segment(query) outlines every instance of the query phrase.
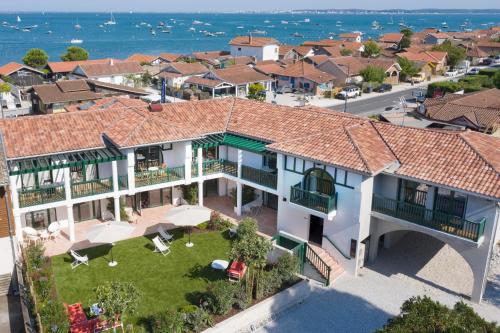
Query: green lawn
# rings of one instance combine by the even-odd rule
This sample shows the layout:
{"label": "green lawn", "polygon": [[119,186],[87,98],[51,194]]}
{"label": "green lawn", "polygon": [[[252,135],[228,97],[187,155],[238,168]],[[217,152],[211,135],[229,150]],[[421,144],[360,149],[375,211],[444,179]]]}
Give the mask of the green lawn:
{"label": "green lawn", "polygon": [[94,289],[102,282],[115,280],[133,282],[142,294],[137,315],[129,319],[136,324],[141,318],[168,309],[175,309],[187,304],[196,304],[199,293],[204,292],[209,282],[225,277],[222,272],[211,269],[210,264],[214,259],[228,259],[230,251],[230,242],[226,233],[210,232],[192,234],[193,248],[186,248],[187,235],[177,230],[173,233],[175,238],[171,246],[171,253],[166,256],[151,252],[154,248],[151,238],[156,235],[135,238],[117,243],[113,250],[114,257],[118,264],[115,268],[108,267],[110,245],[100,246],[79,251],[80,254],[88,254],[90,261],[88,266],[82,265],[73,270],[70,266],[71,260],[70,256],[66,254],[53,257],[52,262],[56,285],[61,301],[70,304],[80,301],[85,307],[95,302]]}

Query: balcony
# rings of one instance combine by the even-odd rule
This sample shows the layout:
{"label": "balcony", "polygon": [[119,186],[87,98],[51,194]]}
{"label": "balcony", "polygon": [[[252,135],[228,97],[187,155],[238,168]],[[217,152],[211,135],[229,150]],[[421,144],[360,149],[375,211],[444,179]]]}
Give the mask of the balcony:
{"label": "balcony", "polygon": [[121,175],[123,176],[118,176],[119,191],[120,190],[127,190],[128,188],[128,175]]}
{"label": "balcony", "polygon": [[71,187],[72,198],[77,198],[96,195],[111,192],[113,191],[113,181],[112,177],[108,177],[110,178],[87,180],[89,181],[72,182]]}
{"label": "balcony", "polygon": [[171,182],[180,180],[184,179],[185,171],[184,165],[179,167],[167,168],[161,168],[144,171],[140,171],[135,173],[135,183],[136,187],[140,187],[158,184]]}
{"label": "balcony", "polygon": [[246,166],[242,166],[242,170],[241,178],[248,181],[270,188],[275,189],[277,188],[277,174],[267,171]]}
{"label": "balcony", "polygon": [[331,195],[305,190],[302,187],[302,183],[299,183],[291,187],[290,202],[325,214],[328,214],[336,210],[337,200],[337,194]]}
{"label": "balcony", "polygon": [[202,169],[203,175],[207,175],[219,173],[224,173],[232,176],[237,177],[237,173],[238,167],[236,162],[234,162],[222,159],[218,159],[216,160],[204,160],[203,162]]}
{"label": "balcony", "polygon": [[471,221],[455,216],[426,208],[422,206],[408,203],[374,195],[372,205],[372,210],[376,212],[384,214],[410,222],[419,225],[440,231],[477,242],[484,233],[485,220],[484,218],[478,222]]}
{"label": "balcony", "polygon": [[65,200],[65,190],[64,185],[60,184],[49,184],[37,189],[21,189],[19,192],[19,208],[27,207],[50,203]]}

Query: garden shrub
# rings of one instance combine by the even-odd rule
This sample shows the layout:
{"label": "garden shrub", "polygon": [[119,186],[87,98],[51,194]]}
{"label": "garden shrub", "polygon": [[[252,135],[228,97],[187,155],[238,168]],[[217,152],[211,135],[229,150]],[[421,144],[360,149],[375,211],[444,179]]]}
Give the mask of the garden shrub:
{"label": "garden shrub", "polygon": [[212,317],[208,311],[202,308],[194,306],[194,311],[189,312],[184,314],[184,327],[188,330],[194,332],[200,332],[206,328],[214,325],[214,321]]}
{"label": "garden shrub", "polygon": [[185,328],[185,322],[184,315],[180,312],[173,310],[168,310],[152,316],[150,316],[147,321],[151,333],[180,333],[184,332]]}
{"label": "garden shrub", "polygon": [[466,85],[471,85],[483,87],[487,88],[491,88],[493,87],[493,83],[490,77],[486,75],[475,75],[471,76],[466,76],[458,81]]}
{"label": "garden shrub", "polygon": [[257,278],[255,296],[256,299],[261,299],[265,297],[269,296],[273,294],[278,290],[279,290],[282,284],[281,278],[279,274],[277,269],[273,267],[269,270],[264,270],[260,271]]}
{"label": "garden shrub", "polygon": [[296,274],[299,268],[299,264],[296,256],[292,255],[288,253],[283,254],[278,260],[276,267],[279,276],[282,283],[288,284],[293,283],[297,279]]}
{"label": "garden shrub", "polygon": [[492,68],[484,68],[479,71],[478,75],[484,75],[489,77],[493,77],[495,74],[495,73],[499,71],[500,69]]}
{"label": "garden shrub", "polygon": [[441,82],[435,82],[428,85],[427,94],[428,97],[433,97],[435,92],[439,91],[444,94],[457,92],[463,89],[462,85],[458,82],[448,81],[445,81]]}
{"label": "garden shrub", "polygon": [[235,295],[239,288],[239,284],[232,283],[226,280],[220,280],[211,284],[208,289],[207,299],[208,305],[212,312],[213,313],[219,315],[224,315],[228,313],[232,308],[235,301]]}

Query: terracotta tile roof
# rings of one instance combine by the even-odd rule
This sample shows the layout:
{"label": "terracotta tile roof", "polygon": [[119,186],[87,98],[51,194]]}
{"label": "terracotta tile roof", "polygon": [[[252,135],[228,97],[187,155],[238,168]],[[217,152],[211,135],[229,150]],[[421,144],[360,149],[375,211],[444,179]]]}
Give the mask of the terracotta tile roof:
{"label": "terracotta tile roof", "polygon": [[122,61],[118,59],[105,58],[107,59],[100,59],[80,61],[57,62],[49,62],[47,66],[52,73],[69,73],[73,71],[78,65],[91,64],[97,64],[108,63],[112,60],[116,63]]}
{"label": "terracotta tile roof", "polygon": [[314,66],[303,61],[300,61],[296,63],[288,66],[279,73],[279,75],[284,76],[299,78],[305,78],[313,82],[320,84],[324,83],[329,82],[335,79],[334,75],[318,70]]}
{"label": "terracotta tile roof", "polygon": [[500,49],[500,42],[488,41],[478,41],[477,44],[477,46],[481,48],[481,47],[488,48],[493,48]]}
{"label": "terracotta tile roof", "polygon": [[4,134],[7,157],[12,158],[94,148],[103,146],[102,136],[106,137],[119,147],[130,147],[179,140],[187,140],[210,134],[228,132],[268,142],[269,149],[312,159],[320,163],[329,164],[364,174],[375,175],[383,170],[402,176],[500,199],[500,139],[475,132],[447,132],[440,130],[423,130],[372,121],[352,115],[314,107],[300,108],[281,106],[242,99],[227,99],[165,104],[159,112],[148,112],[147,104],[138,100],[109,99],[106,103],[99,101],[86,112],[80,112],[0,120],[0,129]]}
{"label": "terracotta tile roof", "polygon": [[487,135],[471,131],[463,132],[430,130],[402,127],[379,122],[374,124],[386,143],[398,158],[401,166],[393,173],[423,181],[439,184],[500,199],[500,139]]}
{"label": "terracotta tile roof", "polygon": [[408,60],[415,61],[425,62],[438,63],[444,61],[447,55],[447,53],[446,52],[436,51],[428,51],[418,52],[418,53],[410,51],[405,51],[407,52],[402,52],[397,55],[400,57],[404,57],[408,59]]}
{"label": "terracotta tile roof", "polygon": [[279,43],[276,39],[268,37],[241,36],[237,36],[230,41],[229,44],[235,46],[242,46],[261,47],[269,45],[279,45]]}
{"label": "terracotta tile roof", "polygon": [[42,72],[29,66],[28,66],[14,62],[10,62],[10,63],[0,67],[0,75],[8,76],[22,69],[27,69],[27,70],[35,72],[42,75],[44,73]]}
{"label": "terracotta tile roof", "polygon": [[140,63],[150,63],[154,61],[154,60],[158,58],[157,56],[144,54],[134,54],[130,56],[124,61],[132,61]]}
{"label": "terracotta tile roof", "polygon": [[[308,60],[310,60],[313,64],[317,66],[326,61],[329,59],[329,56],[325,55],[317,55],[309,57],[308,56]],[[339,55],[340,57],[340,53],[339,51]]]}
{"label": "terracotta tile roof", "polygon": [[424,104],[426,108],[426,113],[427,117],[438,120],[449,122],[462,117],[465,118],[479,129],[498,129],[500,126],[500,89],[490,89],[465,95],[447,94],[445,98],[435,98],[427,99]]}
{"label": "terracotta tile roof", "polygon": [[156,58],[160,58],[166,61],[170,62],[174,62],[178,60],[178,59],[182,57],[182,55],[181,54],[165,53],[160,53],[160,55]]}
{"label": "terracotta tile roof", "polygon": [[317,47],[328,46],[334,46],[338,44],[339,42],[343,42],[341,41],[326,39],[322,39],[324,40],[312,41],[304,41],[302,45],[307,46]]}
{"label": "terracotta tile roof", "polygon": [[361,36],[361,33],[356,33],[352,32],[354,33],[343,33],[339,35],[339,38],[356,38]]}
{"label": "terracotta tile roof", "polygon": [[163,70],[163,72],[168,72],[177,73],[181,75],[181,76],[196,75],[208,73],[209,71],[205,66],[199,63],[172,62],[167,65]]}
{"label": "terracotta tile roof", "polygon": [[58,81],[57,83],[53,84],[36,85],[31,88],[44,104],[63,103],[75,102],[98,99],[102,97],[101,94],[93,92],[87,84],[85,80],[77,80],[73,81]]}
{"label": "terracotta tile roof", "polygon": [[249,56],[240,56],[236,57],[230,57],[224,60],[228,60],[229,64],[225,66],[227,67],[229,66],[242,65],[246,65],[253,64],[255,60],[253,57]]}
{"label": "terracotta tile roof", "polygon": [[111,61],[108,63],[84,64],[78,65],[78,66],[88,78],[107,76],[117,75],[138,74],[142,73],[143,70],[139,63],[134,61],[118,62]]}
{"label": "terracotta tile roof", "polygon": [[338,65],[346,74],[349,72],[349,75],[359,75],[361,71],[368,66],[373,66],[382,68],[385,71],[389,70],[393,66],[399,68],[398,64],[391,60],[385,59],[380,59],[366,58],[347,56],[343,56],[345,57],[330,58],[327,60]]}
{"label": "terracotta tile roof", "polygon": [[254,68],[257,71],[262,73],[266,75],[275,75],[282,71],[284,67],[284,66],[277,62],[273,61],[269,62],[271,63],[259,64],[255,65]]}
{"label": "terracotta tile roof", "polygon": [[293,50],[299,55],[303,57],[310,53],[312,51],[312,47],[311,46],[297,45],[280,45],[279,52],[280,56],[283,56],[290,51]]}
{"label": "terracotta tile roof", "polygon": [[379,37],[378,41],[385,43],[399,43],[403,37],[404,35],[401,33],[387,33]]}
{"label": "terracotta tile roof", "polygon": [[150,95],[151,93],[145,90],[137,88],[124,85],[114,84],[106,82],[104,82],[96,80],[88,80],[87,83],[93,88],[100,88],[117,92],[118,93],[129,94],[139,96],[143,96]]}
{"label": "terracotta tile roof", "polygon": [[198,84],[204,86],[213,88],[222,83],[224,82],[220,80],[215,80],[201,77],[195,76],[192,77],[188,78],[185,82],[185,83],[190,84]]}
{"label": "terracotta tile roof", "polygon": [[437,39],[447,39],[451,37],[448,34],[440,32],[435,32],[437,33],[433,33],[427,34]]}
{"label": "terracotta tile roof", "polygon": [[248,66],[244,65],[236,65],[226,68],[213,70],[212,72],[214,76],[223,81],[236,85],[250,83],[268,81],[271,79],[268,76],[261,73]]}

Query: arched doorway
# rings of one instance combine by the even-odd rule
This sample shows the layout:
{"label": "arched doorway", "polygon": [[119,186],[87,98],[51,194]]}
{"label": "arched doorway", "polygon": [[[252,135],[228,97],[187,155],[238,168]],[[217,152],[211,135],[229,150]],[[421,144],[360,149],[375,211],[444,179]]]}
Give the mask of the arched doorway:
{"label": "arched doorway", "polygon": [[307,171],[304,177],[304,181],[303,185],[305,190],[313,192],[316,192],[324,194],[331,195],[335,194],[335,190],[334,181],[333,177],[326,171],[322,169],[315,168]]}
{"label": "arched doorway", "polygon": [[469,297],[471,296],[474,283],[474,275],[470,266],[461,254],[448,244],[436,238],[424,233],[413,231],[398,230],[389,232],[380,237],[378,244],[370,244],[370,246],[378,246],[378,254],[375,260],[367,265],[368,268],[391,278],[403,279],[414,285],[425,289],[432,287],[452,294]]}

